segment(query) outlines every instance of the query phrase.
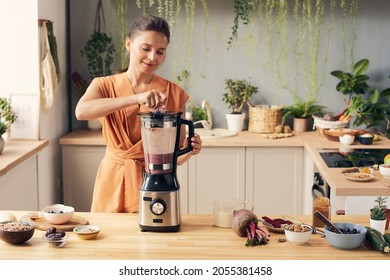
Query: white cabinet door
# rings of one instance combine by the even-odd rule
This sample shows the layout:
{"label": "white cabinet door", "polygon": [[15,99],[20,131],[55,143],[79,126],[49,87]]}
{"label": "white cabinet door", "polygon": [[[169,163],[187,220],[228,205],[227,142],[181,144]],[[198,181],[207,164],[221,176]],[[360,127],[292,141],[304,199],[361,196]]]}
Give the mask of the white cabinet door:
{"label": "white cabinet door", "polygon": [[105,146],[87,146],[63,145],[62,148],[63,172],[64,196],[64,204],[73,206],[77,212],[90,212],[94,185],[96,176],[99,165],[105,154]]}
{"label": "white cabinet door", "polygon": [[38,210],[38,195],[37,156],[33,156],[26,160],[26,161],[15,167],[7,173],[0,177],[0,210]]}
{"label": "white cabinet door", "polygon": [[248,147],[246,154],[246,199],[252,201],[254,205],[254,212],[260,214],[285,215],[302,213],[302,204],[303,152],[303,148],[288,147],[268,148],[254,148]]}
{"label": "white cabinet door", "polygon": [[189,180],[188,191],[188,208],[190,214],[211,214],[213,211],[213,200],[221,196],[234,196],[243,199],[245,198],[245,147],[203,147],[201,153],[190,159],[188,173]]}

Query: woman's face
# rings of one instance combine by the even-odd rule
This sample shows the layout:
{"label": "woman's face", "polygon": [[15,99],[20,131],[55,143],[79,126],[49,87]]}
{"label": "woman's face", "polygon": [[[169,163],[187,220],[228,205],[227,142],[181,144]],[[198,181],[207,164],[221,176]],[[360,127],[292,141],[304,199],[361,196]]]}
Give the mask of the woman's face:
{"label": "woman's face", "polygon": [[168,45],[168,41],[166,36],[162,33],[157,32],[153,31],[142,31],[135,34],[131,40],[128,36],[126,39],[126,47],[130,54],[130,68],[136,68],[140,72],[147,74],[152,73],[157,70],[164,61],[166,54],[166,50]]}

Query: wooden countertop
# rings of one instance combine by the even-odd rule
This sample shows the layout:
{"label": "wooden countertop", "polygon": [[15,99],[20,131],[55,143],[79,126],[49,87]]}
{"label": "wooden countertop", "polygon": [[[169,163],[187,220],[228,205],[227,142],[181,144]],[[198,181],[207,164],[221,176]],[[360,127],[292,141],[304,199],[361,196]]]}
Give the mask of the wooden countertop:
{"label": "wooden countertop", "polygon": [[[377,179],[367,182],[356,182],[348,180],[345,178],[342,172],[345,168],[329,168],[321,157],[318,152],[319,149],[340,149],[340,143],[327,140],[326,138],[317,136],[312,134],[313,135],[307,135],[305,141],[305,149],[310,154],[321,174],[327,183],[331,186],[332,190],[336,196],[390,196],[390,187],[388,187],[383,184]],[[381,141],[375,142],[370,146],[358,144],[354,144],[346,147],[355,149],[360,148],[367,148],[371,149],[378,148],[390,149],[390,142],[388,139],[381,137]]]}
{"label": "wooden countertop", "polygon": [[10,170],[30,157],[37,153],[49,144],[49,140],[39,140],[35,141],[19,140],[6,140],[5,147],[3,151],[0,155],[0,176],[4,175]]}
{"label": "wooden countertop", "polygon": [[[354,250],[340,250],[329,245],[324,237],[314,233],[309,242],[303,245],[294,245],[288,242],[279,243],[275,238],[284,237],[283,233],[272,233],[269,244],[255,247],[245,247],[246,238],[237,236],[231,229],[219,228],[212,225],[212,215],[183,215],[180,232],[173,233],[140,232],[137,214],[111,213],[75,213],[87,219],[90,224],[98,225],[101,230],[96,240],[80,240],[73,232],[69,232],[68,243],[62,248],[52,248],[43,242],[42,237],[43,231],[36,229],[33,238],[21,245],[11,245],[0,240],[0,259],[31,259],[38,260],[71,259],[75,260],[86,259],[144,259],[167,260],[181,259],[190,260],[237,260],[241,259],[256,260],[260,259],[273,260],[291,259],[298,260],[318,260],[322,259],[343,260],[347,259],[362,260],[389,260],[390,256],[378,252],[363,245],[359,248]],[[363,225],[368,225],[369,221],[368,216],[333,216],[332,221],[354,222]],[[311,223],[311,216],[293,216],[306,223]],[[11,211],[18,218],[28,213],[21,211]]]}
{"label": "wooden countertop", "polygon": [[[202,146],[207,147],[261,147],[259,146],[268,147],[303,147],[305,135],[309,133],[300,133],[290,137],[279,139],[270,139],[262,137],[260,134],[252,133],[248,131],[242,131],[236,136],[212,139],[203,139]],[[101,131],[83,130],[76,130],[64,136],[60,140],[60,145],[105,145],[105,143]]]}

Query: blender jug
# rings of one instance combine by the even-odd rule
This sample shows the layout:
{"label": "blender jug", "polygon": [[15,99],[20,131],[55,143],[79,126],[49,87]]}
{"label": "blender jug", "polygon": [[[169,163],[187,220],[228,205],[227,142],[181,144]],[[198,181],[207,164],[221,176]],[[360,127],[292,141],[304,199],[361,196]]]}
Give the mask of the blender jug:
{"label": "blender jug", "polygon": [[[182,112],[176,114],[166,113],[139,113],[142,122],[141,133],[143,144],[145,160],[145,172],[149,174],[165,174],[175,172],[177,165],[177,157],[192,150],[190,139],[194,135],[193,122],[181,119]],[[187,124],[189,127],[189,144],[187,148],[180,150],[179,145],[181,128],[181,124]]]}
{"label": "blender jug", "polygon": [[[176,175],[177,161],[177,157],[183,154],[190,152],[192,148],[190,141],[194,134],[194,129],[192,121],[181,119],[182,112],[176,114],[170,113],[165,113],[138,113],[141,117],[141,131],[145,160],[145,171],[143,181],[140,189],[139,224],[142,231],[178,231],[181,223],[179,193],[180,186]],[[181,128],[182,124],[188,125],[189,129],[188,142],[188,147],[179,149]]]}

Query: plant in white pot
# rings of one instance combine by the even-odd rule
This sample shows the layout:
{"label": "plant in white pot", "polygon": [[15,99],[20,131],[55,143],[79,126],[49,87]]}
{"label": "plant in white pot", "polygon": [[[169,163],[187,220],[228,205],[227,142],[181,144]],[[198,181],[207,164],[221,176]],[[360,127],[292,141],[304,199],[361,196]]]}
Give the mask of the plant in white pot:
{"label": "plant in white pot", "polygon": [[15,112],[13,110],[7,98],[0,98],[0,154],[1,154],[4,148],[5,144],[5,142],[2,136],[8,130],[9,126],[17,120],[17,116]]}
{"label": "plant in white pot", "polygon": [[227,92],[224,93],[222,100],[227,104],[229,109],[231,109],[231,113],[226,115],[228,125],[228,129],[232,131],[238,132],[242,130],[244,121],[245,119],[245,115],[242,111],[244,104],[248,102],[252,95],[258,92],[258,88],[254,86],[247,80],[241,80],[225,79],[225,88]]}
{"label": "plant in white pot", "polygon": [[388,197],[376,197],[378,198],[374,201],[378,203],[371,209],[370,210],[370,227],[371,227],[377,230],[382,234],[384,234],[386,223],[387,216],[386,218],[387,209],[386,211],[387,206],[385,205],[387,198]]}

